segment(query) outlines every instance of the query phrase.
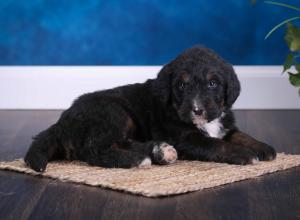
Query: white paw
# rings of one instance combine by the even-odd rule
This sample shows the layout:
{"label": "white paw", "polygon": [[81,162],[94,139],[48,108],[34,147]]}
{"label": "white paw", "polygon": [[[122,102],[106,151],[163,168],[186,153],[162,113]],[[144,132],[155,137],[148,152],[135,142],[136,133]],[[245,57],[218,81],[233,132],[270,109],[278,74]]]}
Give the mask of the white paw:
{"label": "white paw", "polygon": [[138,168],[150,168],[152,163],[151,159],[148,157],[147,157],[143,160],[142,161],[138,166]]}
{"label": "white paw", "polygon": [[172,146],[164,142],[163,142],[158,145],[154,146],[152,153],[153,153],[153,156],[156,162],[160,164],[169,164],[174,163],[177,159],[177,153],[176,149]]}

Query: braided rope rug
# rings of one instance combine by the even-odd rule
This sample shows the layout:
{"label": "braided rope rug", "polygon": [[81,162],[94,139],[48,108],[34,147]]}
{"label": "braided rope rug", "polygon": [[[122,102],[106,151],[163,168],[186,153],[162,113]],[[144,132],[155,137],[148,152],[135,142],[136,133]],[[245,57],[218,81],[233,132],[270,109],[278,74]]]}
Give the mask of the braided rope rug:
{"label": "braided rope rug", "polygon": [[220,163],[193,161],[178,161],[174,164],[163,166],[158,166],[152,165],[152,168],[144,169],[133,168],[129,169],[92,167],[82,162],[75,161],[71,162],[62,161],[49,163],[46,172],[42,173],[38,173],[27,167],[22,159],[18,159],[10,162],[0,162],[0,169],[12,170],[33,175],[38,175],[58,179],[62,181],[78,183],[94,186],[98,186],[105,187],[117,190],[121,190],[150,197],[166,196],[200,190],[234,182],[257,177],[265,174],[283,170],[300,165],[300,155],[288,155],[280,153],[274,161],[264,162],[259,162],[255,164],[243,166],[241,165],[232,165]]}

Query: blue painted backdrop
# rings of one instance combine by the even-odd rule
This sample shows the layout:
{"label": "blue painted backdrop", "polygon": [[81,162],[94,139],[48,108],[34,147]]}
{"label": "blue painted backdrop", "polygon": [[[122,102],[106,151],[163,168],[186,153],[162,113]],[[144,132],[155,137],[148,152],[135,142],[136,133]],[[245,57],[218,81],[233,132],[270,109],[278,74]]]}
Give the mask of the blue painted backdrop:
{"label": "blue painted backdrop", "polygon": [[[291,10],[265,4],[258,0],[257,5],[252,5],[249,0],[179,0],[175,1],[167,0],[38,0],[0,0],[0,65],[159,65],[167,62],[184,49],[195,44],[203,44],[214,49],[233,64],[240,65],[281,64],[287,52],[287,48],[283,41],[283,30],[278,31],[269,39],[265,41],[264,36],[273,25],[295,13]],[[297,3],[297,1],[285,1],[292,3]]]}

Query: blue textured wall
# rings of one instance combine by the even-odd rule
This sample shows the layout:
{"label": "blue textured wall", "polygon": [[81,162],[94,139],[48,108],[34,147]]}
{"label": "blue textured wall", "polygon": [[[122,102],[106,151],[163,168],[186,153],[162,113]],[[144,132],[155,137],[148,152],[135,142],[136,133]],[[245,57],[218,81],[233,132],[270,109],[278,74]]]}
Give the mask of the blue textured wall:
{"label": "blue textured wall", "polygon": [[[167,62],[184,49],[195,44],[203,44],[212,48],[232,63],[237,65],[250,64],[256,65],[263,64],[281,64],[288,50],[283,41],[283,30],[277,32],[265,42],[264,36],[273,25],[295,13],[291,10],[265,4],[259,1],[256,5],[251,5],[250,0],[179,0],[175,1],[167,0],[47,0],[22,0],[18,1],[10,0],[0,0],[0,65],[159,65]],[[288,1],[292,3],[298,1]]]}

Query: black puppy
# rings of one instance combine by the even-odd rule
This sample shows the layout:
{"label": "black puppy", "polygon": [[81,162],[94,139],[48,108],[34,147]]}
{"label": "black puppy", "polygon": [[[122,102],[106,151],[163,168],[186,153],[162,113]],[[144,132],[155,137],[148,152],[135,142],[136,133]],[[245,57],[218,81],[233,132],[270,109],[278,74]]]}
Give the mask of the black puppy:
{"label": "black puppy", "polygon": [[239,131],[235,125],[233,113],[230,109],[240,93],[240,85],[232,66],[209,49],[197,46],[185,51],[174,60],[162,68],[156,79],[148,80],[144,83],[124,86],[112,89],[86,94],[78,98],[69,109],[63,112],[59,120],[52,126],[35,137],[25,158],[26,163],[33,169],[37,171],[44,171],[48,162],[55,159],[81,160],[95,166],[128,168],[136,166],[149,166],[153,163],[158,164],[165,164],[172,163],[177,159],[212,161],[234,164],[249,164],[259,160],[273,160],[276,156],[275,149]]}

